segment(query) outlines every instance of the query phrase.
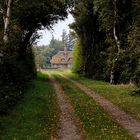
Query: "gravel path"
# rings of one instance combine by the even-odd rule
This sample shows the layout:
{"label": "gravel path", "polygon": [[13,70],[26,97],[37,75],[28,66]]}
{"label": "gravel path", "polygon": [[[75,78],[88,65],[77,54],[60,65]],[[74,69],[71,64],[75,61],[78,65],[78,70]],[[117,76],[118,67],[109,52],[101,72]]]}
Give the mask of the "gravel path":
{"label": "gravel path", "polygon": [[133,117],[128,114],[112,103],[103,97],[99,95],[97,95],[94,91],[80,83],[76,81],[64,76],[65,75],[60,74],[60,76],[73,83],[83,91],[89,96],[91,97],[103,107],[117,122],[125,129],[129,132],[129,134],[133,135],[136,139],[140,140],[140,122],[139,122],[133,118]]}
{"label": "gravel path", "polygon": [[65,96],[61,87],[57,82],[51,75],[50,77],[50,81],[51,81],[53,85],[57,96],[58,102],[60,109],[61,113],[60,114],[60,126],[59,126],[60,128],[58,134],[59,132],[58,137],[59,135],[59,140],[83,140],[83,137],[80,131],[76,125],[77,119],[75,115],[74,109],[72,107],[70,102],[66,96]]}

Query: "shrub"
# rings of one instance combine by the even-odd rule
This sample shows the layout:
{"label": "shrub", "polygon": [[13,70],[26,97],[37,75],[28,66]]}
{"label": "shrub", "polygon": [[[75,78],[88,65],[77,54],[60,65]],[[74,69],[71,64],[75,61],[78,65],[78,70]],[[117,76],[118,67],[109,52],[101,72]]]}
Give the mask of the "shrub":
{"label": "shrub", "polygon": [[83,64],[82,51],[81,46],[79,41],[77,39],[77,41],[74,47],[74,52],[73,53],[74,59],[72,68],[72,72],[81,74],[83,71]]}
{"label": "shrub", "polygon": [[0,101],[0,113],[2,114],[7,112],[8,108],[12,106],[17,103],[18,99],[19,98],[20,98],[25,88],[28,84],[28,83],[35,75],[35,70],[34,59],[32,53],[29,51],[27,51],[26,55],[26,59],[19,59],[18,50],[13,46],[9,46],[11,47],[6,47],[3,52],[5,52],[3,57],[0,62]]}

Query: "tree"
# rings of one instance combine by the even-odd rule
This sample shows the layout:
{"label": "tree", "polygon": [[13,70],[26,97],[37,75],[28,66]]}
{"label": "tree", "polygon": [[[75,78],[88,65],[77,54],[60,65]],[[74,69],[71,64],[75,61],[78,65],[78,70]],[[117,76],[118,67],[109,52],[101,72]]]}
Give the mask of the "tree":
{"label": "tree", "polygon": [[[0,6],[0,13],[1,13],[3,17],[4,27],[4,34],[3,39],[4,43],[7,43],[8,42],[9,32],[10,21],[11,15],[11,7],[13,0],[4,0],[3,6],[4,7]],[[1,6],[2,4],[3,3],[0,4]]]}
{"label": "tree", "polygon": [[74,40],[75,40],[74,36],[73,36],[71,31],[69,31],[68,35],[67,32],[64,30],[63,29],[62,36],[62,41],[64,45],[64,47],[68,48],[68,50],[72,50],[73,47],[75,42]]}
{"label": "tree", "polygon": [[[38,36],[37,31],[44,28],[51,29],[54,24],[57,23],[58,20],[62,20],[67,17],[67,13],[68,13],[67,9],[69,8],[69,1],[61,0],[49,1],[51,0],[8,0],[2,1],[4,0],[0,0],[0,10],[2,14],[2,8],[4,12],[4,17],[5,21],[0,18],[0,53],[2,52],[3,55],[2,60],[0,57],[0,87],[2,87],[2,89],[0,89],[0,98],[3,99],[5,104],[9,104],[12,102],[16,102],[17,97],[18,97],[22,94],[20,94],[23,89],[32,78],[36,75],[36,71],[33,52],[32,51],[32,46]],[[16,94],[11,91],[15,91],[18,90]],[[8,96],[7,101],[5,97],[5,96]],[[5,38],[2,42],[1,38]],[[3,17],[1,13],[0,17]],[[7,109],[2,109],[2,110],[6,110]],[[13,89],[15,90],[10,90]],[[1,111],[1,107],[0,110]]]}
{"label": "tree", "polygon": [[65,46],[66,46],[67,40],[67,33],[63,28],[62,35],[62,41],[64,45]]}
{"label": "tree", "polygon": [[74,59],[72,67],[72,72],[82,74],[83,72],[83,56],[82,58],[83,54],[82,56],[82,51],[80,43],[81,42],[77,39],[75,44],[73,53]]}
{"label": "tree", "polygon": [[136,0],[132,1],[133,0],[105,0],[107,1],[101,0],[90,0],[86,1],[82,0],[76,0],[75,3],[75,7],[72,12],[76,22],[72,24],[71,27],[76,33],[78,37],[81,46],[80,48],[82,53],[83,61],[81,65],[83,67],[82,74],[91,77],[101,79],[99,78],[110,80],[110,84],[127,83],[132,81],[134,75],[139,68],[139,58],[140,52],[139,45],[140,29],[139,31],[140,23],[139,17],[140,13],[140,1]]}
{"label": "tree", "polygon": [[[100,79],[102,77],[101,74],[103,68],[101,64],[101,51],[103,51],[105,46],[102,43],[105,37],[104,33],[102,31],[99,27],[98,14],[98,12],[94,11],[94,7],[93,0],[83,1],[85,0],[80,0],[75,2],[75,8],[72,13],[75,19],[75,23],[72,24],[71,27],[75,31],[78,36],[80,43],[82,51],[81,50],[83,59],[82,65],[83,69],[82,70],[82,74],[86,76]],[[100,72],[99,73],[99,68],[100,70]],[[77,71],[79,71],[78,69]]]}
{"label": "tree", "polygon": [[49,67],[50,65],[50,60],[52,59],[52,55],[53,56],[59,52],[59,51],[63,51],[64,49],[64,45],[62,41],[55,39],[54,39],[53,35],[52,38],[49,44],[50,45],[44,46],[36,46],[34,49],[35,58],[36,62],[36,65],[38,69],[43,68],[41,69]]}
{"label": "tree", "polygon": [[127,37],[130,30],[130,26],[128,25],[131,25],[132,16],[131,15],[131,8],[132,4],[131,0],[127,0],[126,2],[118,1],[120,0],[115,0],[114,3],[114,21],[113,32],[115,43],[117,48],[117,52],[116,57],[114,60],[112,67],[111,74],[110,82],[111,84],[118,83],[119,83],[119,78],[117,79],[115,79],[116,65],[119,65],[116,63],[118,63],[121,52],[121,49],[126,49],[124,48],[128,46]]}
{"label": "tree", "polygon": [[67,47],[69,50],[73,50],[75,42],[75,38],[74,35],[72,31],[69,31],[69,34],[67,35],[68,37],[67,43]]}
{"label": "tree", "polygon": [[64,45],[62,41],[55,39],[54,38],[53,36],[50,42],[49,47],[53,49],[53,55],[54,55],[59,51],[63,51],[64,49]]}

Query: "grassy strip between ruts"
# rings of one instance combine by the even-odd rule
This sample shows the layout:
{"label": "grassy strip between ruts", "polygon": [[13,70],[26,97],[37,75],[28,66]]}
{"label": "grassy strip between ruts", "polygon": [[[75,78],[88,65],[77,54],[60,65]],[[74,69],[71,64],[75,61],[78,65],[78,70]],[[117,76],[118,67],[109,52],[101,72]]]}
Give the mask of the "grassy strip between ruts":
{"label": "grassy strip between ruts", "polygon": [[118,85],[112,85],[106,82],[93,80],[91,79],[86,78],[69,72],[70,73],[66,73],[66,77],[67,76],[71,78],[80,82],[86,86],[92,89],[97,93],[100,95],[104,96],[105,98],[109,100],[113,103],[117,105],[125,111],[129,113],[133,116],[140,121],[140,96],[135,95],[135,97],[132,93],[133,89],[134,91],[134,86],[129,84],[127,85],[122,85],[124,84]]}
{"label": "grassy strip between ruts", "polygon": [[89,97],[73,84],[72,83],[67,81],[67,82],[63,79],[55,75],[56,78],[64,89],[64,93],[68,96],[71,101],[76,113],[80,119],[82,123],[84,129],[86,133],[86,139],[89,140],[130,140],[135,139],[130,136],[129,136],[127,132],[121,128],[118,124],[116,124],[113,120],[93,99]]}
{"label": "grassy strip between ruts", "polygon": [[33,82],[30,87],[24,95],[23,98],[13,110],[6,116],[4,116],[0,117],[0,139],[3,140],[49,140],[53,138],[51,137],[57,137],[57,131],[58,125],[57,127],[58,115],[58,111],[56,98],[54,92],[54,90],[48,79],[47,75],[39,73],[38,76]]}

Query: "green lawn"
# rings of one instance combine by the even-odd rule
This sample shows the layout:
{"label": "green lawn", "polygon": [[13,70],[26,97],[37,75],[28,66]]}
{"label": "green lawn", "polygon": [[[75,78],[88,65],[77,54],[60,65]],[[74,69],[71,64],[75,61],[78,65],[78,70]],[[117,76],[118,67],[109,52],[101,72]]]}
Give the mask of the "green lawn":
{"label": "green lawn", "polygon": [[56,78],[64,89],[64,93],[68,96],[71,101],[77,115],[79,117],[82,124],[84,131],[85,129],[86,140],[126,140],[135,139],[131,137],[130,137],[125,130],[122,129],[119,125],[115,123],[111,117],[104,111],[102,107],[101,107],[90,97],[89,97],[73,84],[55,75]]}
{"label": "green lawn", "polygon": [[97,81],[90,79],[74,74],[70,73],[66,73],[67,76],[74,79],[79,81],[83,84],[92,89],[97,93],[103,96],[107,99],[111,101],[112,102],[117,105],[124,110],[129,113],[137,119],[140,120],[140,96],[136,95],[134,96],[132,93],[134,86],[132,85],[112,85],[106,82],[98,81]]}
{"label": "green lawn", "polygon": [[57,103],[54,92],[52,86],[48,80],[47,75],[43,74],[39,74],[37,79],[33,81],[30,87],[24,95],[23,98],[10,113],[6,116],[0,117],[0,139],[3,140],[50,140],[52,136],[53,137],[57,137],[57,130],[58,112]]}

